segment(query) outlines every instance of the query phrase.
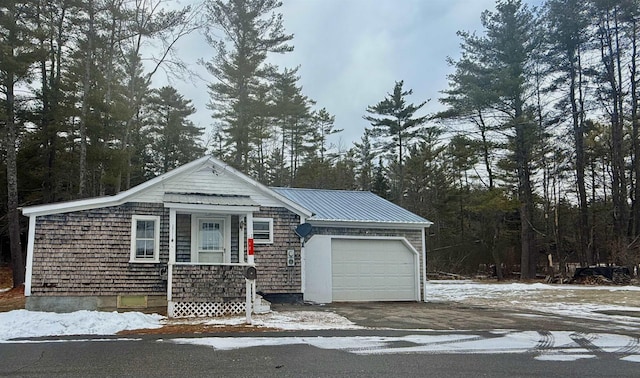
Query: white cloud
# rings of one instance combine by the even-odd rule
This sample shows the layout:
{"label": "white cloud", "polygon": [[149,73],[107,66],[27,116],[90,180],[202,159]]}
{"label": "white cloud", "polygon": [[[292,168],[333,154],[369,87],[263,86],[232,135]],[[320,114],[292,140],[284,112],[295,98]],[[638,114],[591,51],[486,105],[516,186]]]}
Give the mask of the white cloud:
{"label": "white cloud", "polygon": [[[481,32],[480,15],[483,10],[494,8],[494,0],[403,0],[285,0],[280,11],[283,15],[286,32],[294,34],[293,44],[296,49],[290,53],[271,57],[271,61],[283,67],[301,66],[299,72],[304,93],[336,116],[336,127],[345,129],[341,137],[349,143],[359,140],[367,123],[362,118],[367,106],[375,104],[391,91],[396,80],[405,80],[405,88],[414,90],[414,96],[408,99],[415,104],[431,98],[424,112],[435,112],[441,109],[438,101],[439,93],[447,87],[446,75],[452,72],[446,61],[447,56],[458,57],[460,39],[455,33],[460,30]],[[173,83],[187,98],[191,99],[198,110],[193,120],[202,127],[211,125],[210,111],[205,107],[209,97],[205,83]],[[199,59],[210,60],[213,52],[201,36],[193,36],[180,42],[180,54],[197,69],[205,80],[212,80],[203,68],[194,64]],[[542,0],[530,0],[527,2],[537,4]]]}

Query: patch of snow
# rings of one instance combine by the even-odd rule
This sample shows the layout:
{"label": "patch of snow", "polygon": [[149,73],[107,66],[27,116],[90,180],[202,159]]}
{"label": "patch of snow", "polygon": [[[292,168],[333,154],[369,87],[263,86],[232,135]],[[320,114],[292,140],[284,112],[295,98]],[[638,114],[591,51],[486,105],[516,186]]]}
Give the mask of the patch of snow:
{"label": "patch of snow", "polygon": [[[640,302],[638,294],[640,287],[636,286],[600,286],[578,285],[554,285],[539,283],[530,284],[524,283],[484,283],[467,280],[454,281],[448,280],[430,280],[425,285],[425,290],[430,302],[455,302],[497,307],[532,310],[554,315],[559,315],[582,319],[598,320],[616,324],[622,329],[632,330],[640,327]],[[603,314],[602,311],[620,312],[620,315],[613,315]],[[636,312],[637,316],[629,315]]]}
{"label": "patch of snow", "polygon": [[631,356],[626,356],[621,358],[621,360],[632,362],[639,362],[640,364],[640,355],[629,355]]}
{"label": "patch of snow", "polygon": [[11,290],[10,286],[9,288],[0,288],[0,293],[6,292],[10,290]]}
{"label": "patch of snow", "polygon": [[115,312],[81,311],[66,313],[37,312],[24,310],[16,310],[0,314],[0,342],[17,338],[72,335],[111,335],[123,330],[127,330],[147,328],[159,328],[163,326],[160,321],[164,318],[158,314],[151,315],[135,312],[119,313]]}
{"label": "patch of snow", "polygon": [[0,340],[0,343],[23,344],[57,343],[78,342],[104,342],[127,341],[141,341],[141,338],[107,338],[103,339],[93,338],[88,338],[80,339],[74,338],[74,339],[38,340],[12,340],[9,342]]}
{"label": "patch of snow", "polygon": [[253,324],[259,326],[277,328],[285,330],[310,330],[333,329],[362,329],[363,327],[357,325],[346,318],[333,312],[315,311],[292,311],[290,312],[273,312],[261,315],[258,315],[253,318]]}
{"label": "patch of snow", "polygon": [[[159,328],[166,324],[200,324],[225,326],[244,325],[246,320],[245,316],[213,318],[196,318],[173,320],[167,320],[159,315],[149,315],[136,312],[119,313],[115,312],[81,311],[66,313],[37,312],[24,310],[15,310],[10,312],[0,313],[0,342],[20,338],[26,338],[50,336],[89,335],[112,335],[123,330],[128,330],[150,328]],[[363,329],[344,317],[331,312],[309,311],[293,311],[289,312],[275,312],[252,316],[253,326],[288,330],[357,329]]]}
{"label": "patch of snow", "polygon": [[[255,347],[293,345],[306,345],[322,349],[343,351],[363,355],[419,353],[442,354],[504,354],[508,353],[533,354],[537,360],[556,361],[573,361],[586,358],[595,358],[594,349],[601,353],[611,353],[614,357],[634,362],[640,362],[640,354],[627,356],[624,352],[631,345],[637,345],[638,341],[633,337],[609,334],[580,334],[564,331],[557,331],[546,333],[516,331],[494,336],[479,334],[455,335],[457,334],[433,335],[424,334],[400,336],[280,337],[217,337],[195,338],[177,338],[168,341],[175,343],[206,346],[219,350],[230,350]],[[583,347],[576,340],[588,339],[592,346],[589,350]]]}
{"label": "patch of snow", "polygon": [[[260,327],[281,329],[282,330],[315,330],[338,329],[346,330],[349,329],[361,329],[364,327],[358,326],[344,317],[332,312],[316,311],[284,311],[282,312],[272,312],[252,316],[252,325]],[[195,318],[175,320],[168,321],[173,324],[198,324],[228,326],[243,325],[246,323],[246,316],[236,316],[234,317],[226,317],[201,319]]]}
{"label": "patch of snow", "polygon": [[580,359],[587,359],[596,358],[596,355],[586,354],[556,354],[550,355],[542,354],[544,355],[536,356],[534,359],[542,361],[559,361],[563,362],[572,361],[576,361]]}

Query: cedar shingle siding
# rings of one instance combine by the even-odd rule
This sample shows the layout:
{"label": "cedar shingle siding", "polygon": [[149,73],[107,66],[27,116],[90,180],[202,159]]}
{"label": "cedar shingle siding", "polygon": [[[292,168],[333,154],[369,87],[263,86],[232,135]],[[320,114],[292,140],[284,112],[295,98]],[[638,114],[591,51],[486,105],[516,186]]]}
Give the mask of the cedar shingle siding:
{"label": "cedar shingle siding", "polygon": [[176,214],[176,262],[189,262],[191,259],[191,214]]}
{"label": "cedar shingle siding", "polygon": [[[260,212],[253,215],[257,218],[273,218],[273,244],[255,244],[255,262],[257,270],[257,290],[268,294],[285,293],[301,293],[300,241],[293,231],[300,223],[299,216],[284,208],[261,207]],[[295,249],[295,266],[287,267],[287,249]]]}
{"label": "cedar shingle siding", "polygon": [[[120,206],[101,208],[76,212],[42,216],[37,217],[33,259],[32,284],[32,295],[63,296],[94,296],[128,294],[166,294],[166,281],[162,281],[161,270],[168,262],[168,210],[161,204],[127,203]],[[161,216],[160,235],[160,263],[130,263],[131,230],[132,214]]]}
{"label": "cedar shingle siding", "polygon": [[245,298],[246,288],[244,274],[246,267],[242,266],[206,265],[176,265],[173,269],[173,276],[172,299],[175,302],[202,302],[223,303],[241,301]]}
{"label": "cedar shingle siding", "polygon": [[[128,203],[123,205],[75,212],[43,216],[37,218],[32,279],[32,296],[99,296],[128,294],[133,295],[166,295],[166,280],[162,280],[161,271],[168,262],[168,211],[162,204]],[[255,261],[258,268],[257,289],[266,293],[299,293],[301,289],[300,244],[293,231],[299,223],[299,216],[283,208],[263,207],[254,217],[273,218],[274,244],[255,244]],[[223,298],[227,301],[244,297],[243,267],[234,267],[227,272],[225,267],[213,266],[185,276],[174,275],[174,288],[188,288],[183,291],[174,293],[174,301],[201,301],[206,295],[201,293],[204,286],[212,288],[211,298]],[[160,216],[160,263],[130,263],[131,223],[133,214]],[[187,214],[178,214],[176,218],[176,261],[190,261],[191,233],[191,217]],[[238,262],[238,216],[232,216],[232,262]],[[294,249],[296,253],[296,266],[287,268],[286,257],[287,249]],[[179,271],[190,271],[184,265]],[[190,295],[188,286],[194,286]]]}

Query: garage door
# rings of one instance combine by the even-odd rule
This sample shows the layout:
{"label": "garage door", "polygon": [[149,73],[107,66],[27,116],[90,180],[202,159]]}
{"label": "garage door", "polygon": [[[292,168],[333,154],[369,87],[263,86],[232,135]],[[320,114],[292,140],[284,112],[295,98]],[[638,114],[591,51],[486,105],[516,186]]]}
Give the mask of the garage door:
{"label": "garage door", "polygon": [[331,243],[332,269],[332,301],[412,301],[418,299],[417,290],[418,283],[416,266],[417,262],[416,255],[401,240],[357,239],[337,239],[333,238]]}

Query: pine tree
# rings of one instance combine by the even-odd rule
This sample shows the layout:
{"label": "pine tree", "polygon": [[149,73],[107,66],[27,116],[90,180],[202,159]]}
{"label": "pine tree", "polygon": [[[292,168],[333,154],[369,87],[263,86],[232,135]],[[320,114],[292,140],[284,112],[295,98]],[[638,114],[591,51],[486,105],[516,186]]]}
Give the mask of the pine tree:
{"label": "pine tree", "polygon": [[14,288],[20,285],[25,281],[25,263],[21,246],[20,231],[17,154],[20,130],[22,121],[17,115],[19,108],[17,96],[15,90],[18,85],[27,83],[30,79],[30,69],[38,57],[38,50],[34,44],[32,32],[34,28],[34,11],[32,1],[10,1],[0,9],[0,92],[4,97],[1,101],[2,110],[1,114],[5,132],[3,143],[3,148],[6,155],[7,197],[7,214]]}
{"label": "pine tree", "polygon": [[146,154],[150,159],[145,166],[147,172],[152,176],[157,176],[202,156],[204,152],[199,140],[202,135],[202,128],[197,127],[187,118],[196,112],[189,99],[188,101],[172,87],[166,86],[153,91],[149,99],[147,126],[142,129],[143,133],[147,135],[149,142]]}
{"label": "pine tree", "polygon": [[383,164],[382,158],[380,157],[374,171],[373,181],[371,185],[371,191],[375,194],[383,198],[388,199],[389,197],[389,184],[385,172],[385,168]]}
{"label": "pine tree", "polygon": [[356,167],[358,189],[368,191],[372,190],[373,178],[373,162],[375,155],[370,137],[371,133],[370,129],[365,129],[364,135],[361,138],[360,142],[355,142],[353,149],[355,158],[357,162],[357,169]]}
{"label": "pine tree", "polygon": [[569,115],[575,152],[575,167],[580,216],[580,225],[578,229],[580,244],[580,255],[584,256],[584,261],[589,265],[594,263],[592,251],[589,251],[589,212],[587,198],[585,176],[585,124],[586,120],[585,93],[588,85],[583,66],[584,54],[589,40],[587,4],[580,0],[549,0],[546,4],[545,18],[547,23],[549,51],[548,58],[550,67],[557,76],[553,83],[553,89],[562,89],[566,96],[557,106],[561,117],[565,114]]}
{"label": "pine tree", "polygon": [[498,0],[495,12],[484,11],[481,20],[487,34],[481,37],[467,33],[461,33],[463,50],[471,53],[462,57],[470,62],[473,70],[465,71],[473,73],[475,83],[485,83],[488,89],[490,102],[478,102],[474,105],[494,109],[500,122],[500,130],[507,135],[507,147],[510,152],[507,168],[517,174],[517,187],[520,204],[521,248],[521,270],[522,278],[535,278],[537,255],[533,250],[533,213],[534,209],[532,179],[533,158],[536,146],[542,140],[535,114],[531,111],[533,104],[527,102],[530,98],[533,75],[532,63],[539,46],[539,38],[535,13],[519,0]]}
{"label": "pine tree", "polygon": [[[209,85],[211,100],[208,106],[213,112],[213,116],[225,124],[224,133],[229,137],[227,142],[232,148],[232,163],[242,170],[246,170],[251,149],[250,139],[259,107],[255,103],[262,86],[267,85],[275,73],[275,68],[266,63],[267,55],[271,53],[286,53],[294,48],[286,43],[294,37],[284,33],[281,14],[276,13],[276,9],[281,6],[281,2],[274,0],[207,0],[206,5],[208,22],[211,28],[206,34],[207,41],[214,49],[216,54],[212,61],[205,63],[205,67],[216,81]],[[224,40],[218,40],[215,34],[222,30]]]}
{"label": "pine tree", "polygon": [[314,127],[311,140],[313,150],[318,151],[321,160],[325,159],[329,146],[327,146],[327,138],[332,135],[342,132],[343,129],[334,129],[335,116],[331,115],[324,107],[318,111],[314,112],[311,121]]}
{"label": "pine tree", "polygon": [[404,194],[404,162],[406,150],[410,146],[412,142],[421,132],[421,126],[425,124],[427,120],[427,116],[415,117],[415,113],[423,107],[427,102],[425,101],[417,105],[406,103],[406,97],[412,94],[413,90],[403,90],[403,81],[396,82],[392,93],[389,93],[386,98],[375,105],[367,107],[366,111],[370,114],[362,117],[371,123],[372,127],[372,135],[383,139],[381,143],[383,151],[395,156],[395,163],[397,164],[399,172],[397,184],[397,191],[394,195],[400,205],[402,205]]}
{"label": "pine tree", "polygon": [[285,69],[283,73],[277,74],[271,90],[273,101],[273,106],[271,112],[274,124],[278,125],[280,132],[281,151],[283,155],[281,161],[284,165],[288,160],[290,175],[288,185],[292,184],[302,157],[308,154],[310,147],[309,143],[314,131],[312,128],[310,107],[314,102],[302,93],[302,88],[296,84],[299,79],[297,69]]}

